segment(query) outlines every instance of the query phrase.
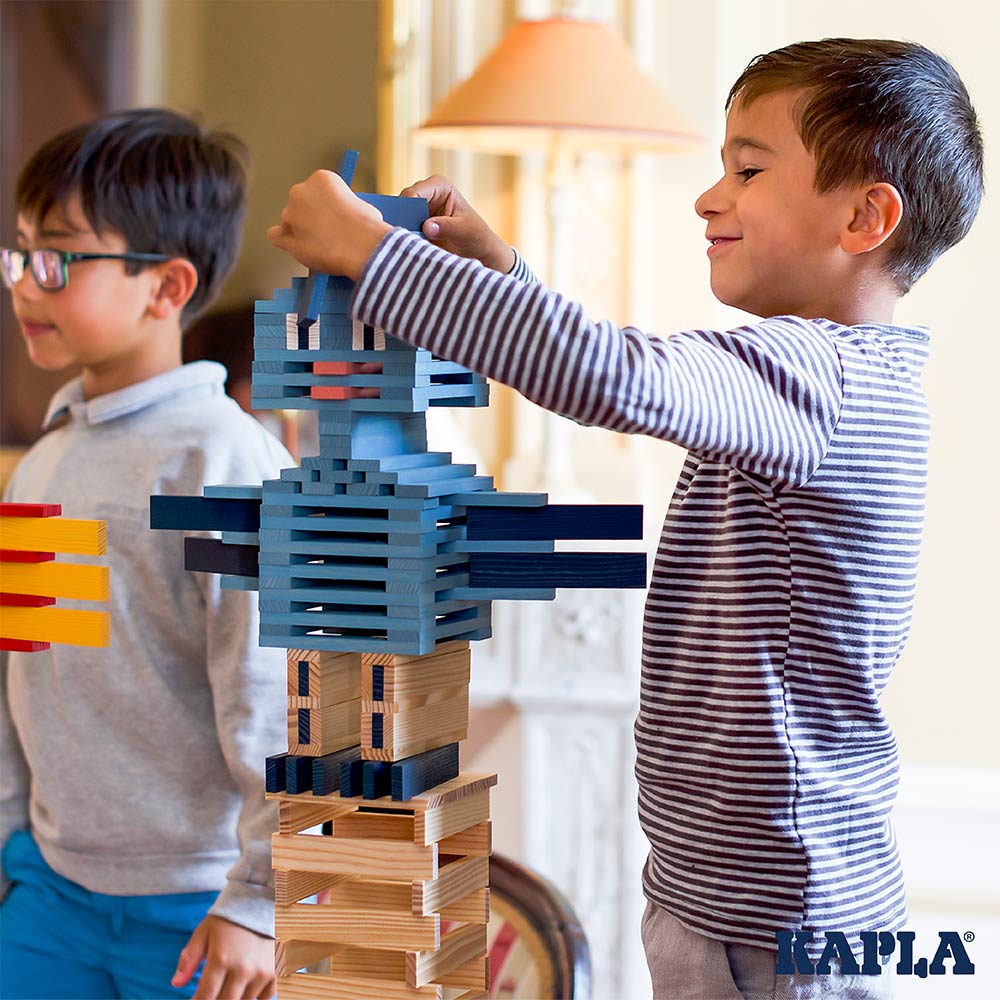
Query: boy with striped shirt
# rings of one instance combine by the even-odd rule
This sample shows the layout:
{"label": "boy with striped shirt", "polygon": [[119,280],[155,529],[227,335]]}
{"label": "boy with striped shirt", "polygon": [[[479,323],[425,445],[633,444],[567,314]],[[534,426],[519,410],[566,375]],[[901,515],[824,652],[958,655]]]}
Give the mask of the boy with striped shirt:
{"label": "boy with striped shirt", "polygon": [[892,986],[886,975],[859,975],[846,955],[833,965],[838,978],[775,973],[776,931],[895,931],[906,921],[902,874],[889,816],[897,783],[897,748],[878,700],[908,635],[924,512],[928,417],[919,377],[929,349],[927,330],[893,325],[894,306],[939,254],[964,238],[977,212],[982,190],[982,144],[976,117],[962,82],[948,62],[919,45],[893,41],[831,39],[785,47],[751,61],[728,95],[722,179],[697,199],[696,210],[705,221],[713,293],[761,320],[726,331],[692,330],[662,338],[586,318],[578,304],[523,278],[519,261],[444,178],[428,178],[403,193],[429,198],[428,242],[389,227],[333,174],[320,171],[295,188],[271,239],[306,265],[358,281],[351,312],[359,319],[518,389],[539,404],[583,423],[670,440],[689,450],[663,529],[645,612],[641,705],[636,727],[640,817],[652,846],[643,881],[649,903],[642,930],[656,998],[886,997]]}

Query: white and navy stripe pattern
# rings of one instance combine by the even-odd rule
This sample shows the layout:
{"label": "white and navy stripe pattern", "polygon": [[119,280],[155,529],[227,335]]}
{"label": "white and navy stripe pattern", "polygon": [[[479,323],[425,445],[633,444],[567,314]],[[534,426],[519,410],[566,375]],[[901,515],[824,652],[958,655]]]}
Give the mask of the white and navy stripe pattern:
{"label": "white and navy stripe pattern", "polygon": [[888,817],[897,782],[897,750],[878,700],[908,635],[924,510],[928,419],[918,377],[929,347],[924,331],[779,317],[729,331],[687,331],[662,340],[586,318],[578,306],[557,294],[457,259],[399,230],[384,237],[357,288],[353,308],[365,321],[512,386],[542,405],[586,423],[672,440],[690,450],[663,527],[645,612],[641,706],[636,728],[640,818],[653,847],[645,874],[645,893],[696,931],[728,941],[774,948],[776,929],[894,930],[905,920],[901,869]]}

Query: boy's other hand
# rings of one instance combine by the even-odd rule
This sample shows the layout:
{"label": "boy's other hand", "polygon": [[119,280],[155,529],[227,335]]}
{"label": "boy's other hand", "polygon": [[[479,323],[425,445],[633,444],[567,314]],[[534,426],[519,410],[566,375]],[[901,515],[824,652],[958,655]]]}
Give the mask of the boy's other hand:
{"label": "boy's other hand", "polygon": [[312,269],[328,274],[346,276],[356,281],[378,243],[391,228],[382,218],[378,210],[359,199],[338,174],[321,169],[290,189],[287,203],[281,215],[281,224],[268,229],[268,237],[274,245],[289,252],[299,262]]}
{"label": "boy's other hand", "polygon": [[515,261],[514,252],[489,226],[468,203],[451,181],[441,175],[435,175],[412,184],[401,192],[401,196],[426,198],[431,216],[423,225],[423,234],[443,249],[460,256],[478,260],[486,266],[504,274],[510,273]]}
{"label": "boy's other hand", "polygon": [[181,953],[171,985],[178,988],[189,982],[203,959],[205,963],[197,990],[194,995],[195,1000],[270,1000],[275,994],[274,941],[220,917],[208,914],[197,927]]}

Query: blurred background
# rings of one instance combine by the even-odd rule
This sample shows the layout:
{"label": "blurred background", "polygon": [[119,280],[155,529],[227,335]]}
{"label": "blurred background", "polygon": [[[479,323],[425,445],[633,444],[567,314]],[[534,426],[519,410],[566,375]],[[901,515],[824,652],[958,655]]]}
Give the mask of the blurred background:
{"label": "blurred background", "polygon": [[[169,105],[241,134],[255,157],[250,207],[239,263],[213,311],[188,334],[186,356],[218,358],[230,367],[230,393],[243,399],[251,363],[252,301],[287,283],[296,267],[265,240],[291,185],[318,167],[335,167],[348,147],[361,151],[354,189],[390,193],[434,171],[450,175],[482,214],[553,284],[602,316],[652,332],[737,324],[744,317],[714,301],[709,290],[703,231],[692,202],[718,178],[724,99],[733,80],[753,55],[796,40],[837,35],[908,38],[940,51],[959,69],[980,115],[987,145],[987,196],[973,234],[936,264],[899,307],[897,321],[932,327],[932,358],[924,379],[934,422],[928,515],[915,626],[885,699],[902,748],[903,776],[895,823],[906,861],[913,930],[931,951],[939,929],[973,933],[977,974],[965,980],[899,980],[898,997],[993,997],[1000,983],[1000,877],[994,847],[1000,840],[1000,741],[997,734],[996,568],[998,564],[995,375],[1000,363],[991,295],[998,259],[990,238],[999,213],[989,183],[993,140],[1000,130],[1000,69],[986,0],[837,0],[596,0],[574,3],[533,0],[3,0],[0,14],[0,240],[14,242],[16,173],[33,150],[53,133],[105,110],[132,105]],[[638,931],[644,842],[635,820],[631,727],[636,707],[641,600],[633,594],[578,592],[543,606],[497,604],[494,639],[473,650],[477,709],[463,765],[470,770],[498,770],[494,847],[546,874],[571,898],[591,939],[596,997],[641,998],[649,993]],[[412,132],[519,20],[557,15],[603,21],[703,142],[698,150],[666,157],[611,147],[574,153],[558,177],[544,152],[509,154],[437,150],[413,141]],[[671,445],[551,421],[514,393],[494,385],[489,410],[439,411],[436,446],[480,461],[505,489],[545,488],[554,500],[644,503],[646,544],[652,552],[683,453]],[[34,439],[49,396],[69,375],[46,375],[30,368],[5,294],[0,335],[1,476]],[[310,429],[265,415],[292,446],[309,454]],[[556,221],[553,188],[564,192]]]}

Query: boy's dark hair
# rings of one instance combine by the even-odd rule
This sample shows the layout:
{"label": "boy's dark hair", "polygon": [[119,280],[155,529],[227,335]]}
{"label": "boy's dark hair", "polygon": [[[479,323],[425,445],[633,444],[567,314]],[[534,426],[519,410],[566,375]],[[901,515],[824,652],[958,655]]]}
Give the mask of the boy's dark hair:
{"label": "boy's dark hair", "polygon": [[[61,210],[74,195],[80,196],[83,213],[96,233],[110,229],[123,235],[129,252],[163,253],[187,258],[197,269],[198,285],[180,317],[184,326],[213,299],[233,265],[239,247],[246,202],[248,151],[239,139],[230,133],[206,131],[193,119],[168,109],[149,108],[113,112],[54,136],[35,153],[20,173],[16,191],[17,208],[41,221],[52,209]],[[129,273],[136,273],[145,265],[128,263]]]}
{"label": "boy's dark hair", "polygon": [[886,270],[903,295],[943,252],[965,237],[976,215],[983,191],[983,144],[977,118],[965,86],[949,62],[921,45],[901,41],[840,38],[794,44],[754,58],[736,81],[726,101],[727,113],[734,103],[746,105],[771,92],[802,89],[804,93],[794,112],[798,134],[816,161],[815,189],[823,193],[848,183],[889,182],[900,192],[904,208],[903,217],[887,247]]}

